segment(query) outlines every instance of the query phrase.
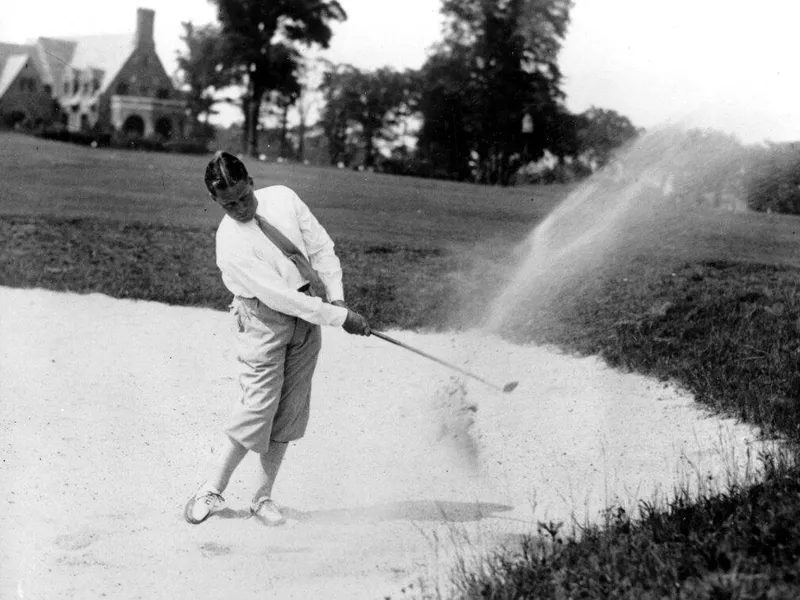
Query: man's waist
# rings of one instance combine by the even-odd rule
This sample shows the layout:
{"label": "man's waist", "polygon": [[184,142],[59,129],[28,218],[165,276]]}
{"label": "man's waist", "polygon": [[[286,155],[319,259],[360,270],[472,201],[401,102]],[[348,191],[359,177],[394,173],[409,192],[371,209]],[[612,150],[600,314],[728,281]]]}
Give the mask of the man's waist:
{"label": "man's waist", "polygon": [[[236,300],[248,302],[260,302],[257,297],[246,296],[239,294],[234,294],[234,299]],[[311,295],[311,283],[306,283],[297,289],[298,292],[303,293],[307,295]]]}

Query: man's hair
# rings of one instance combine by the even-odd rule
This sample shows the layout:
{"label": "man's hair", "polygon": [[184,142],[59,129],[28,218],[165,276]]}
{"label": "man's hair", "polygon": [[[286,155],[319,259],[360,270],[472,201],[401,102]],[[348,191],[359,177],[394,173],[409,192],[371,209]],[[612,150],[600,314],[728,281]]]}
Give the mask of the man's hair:
{"label": "man's hair", "polygon": [[205,172],[205,183],[209,191],[212,195],[216,195],[217,190],[223,190],[234,186],[241,181],[246,181],[249,177],[246,167],[237,157],[227,152],[219,151],[209,163]]}

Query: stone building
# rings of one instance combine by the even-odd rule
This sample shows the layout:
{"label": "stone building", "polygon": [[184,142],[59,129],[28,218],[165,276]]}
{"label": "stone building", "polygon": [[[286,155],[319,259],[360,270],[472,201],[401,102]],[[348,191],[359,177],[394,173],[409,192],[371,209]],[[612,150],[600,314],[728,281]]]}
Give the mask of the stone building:
{"label": "stone building", "polygon": [[[23,114],[27,122],[56,121],[73,131],[89,130],[115,132],[136,137],[156,137],[167,139],[183,136],[187,121],[186,104],[168,76],[156,52],[153,34],[155,11],[141,8],[137,12],[136,28],[132,34],[90,36],[60,39],[40,37],[30,45],[0,44],[0,121],[18,121]],[[44,95],[49,95],[49,102],[44,102]]]}

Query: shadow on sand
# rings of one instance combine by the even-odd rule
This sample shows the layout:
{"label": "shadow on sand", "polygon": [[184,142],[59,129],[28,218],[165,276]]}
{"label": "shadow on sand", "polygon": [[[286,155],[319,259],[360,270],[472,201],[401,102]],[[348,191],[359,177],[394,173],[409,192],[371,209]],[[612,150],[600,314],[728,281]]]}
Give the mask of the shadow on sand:
{"label": "shadow on sand", "polygon": [[[496,513],[510,511],[513,507],[499,504],[474,502],[470,503],[462,502],[424,500],[422,501],[402,501],[372,506],[314,511],[302,511],[287,507],[281,507],[281,511],[287,519],[305,523],[324,524],[359,522],[400,521],[463,522],[477,521],[495,516]],[[223,519],[247,519],[251,517],[249,509],[234,509],[227,507],[213,514],[215,517]]]}
{"label": "shadow on sand", "polygon": [[410,521],[427,521],[460,522],[477,521],[492,517],[495,513],[513,510],[511,506],[496,504],[475,502],[471,503],[446,501],[424,500],[395,502],[373,506],[305,512],[286,507],[282,508],[283,514],[289,519],[317,524],[353,522],[353,521],[370,522],[405,520]]}

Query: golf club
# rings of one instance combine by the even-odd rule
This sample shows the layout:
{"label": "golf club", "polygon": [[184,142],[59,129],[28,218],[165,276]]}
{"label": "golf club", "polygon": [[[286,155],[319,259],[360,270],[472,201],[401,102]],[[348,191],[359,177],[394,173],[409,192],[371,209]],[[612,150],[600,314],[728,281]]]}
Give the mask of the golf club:
{"label": "golf club", "polygon": [[501,387],[463,369],[457,366],[453,365],[410,346],[383,333],[372,329],[371,334],[389,342],[411,351],[451,369],[455,370],[467,376],[475,379],[487,385],[504,393],[511,393],[518,385],[519,381],[513,381],[508,383]]}

